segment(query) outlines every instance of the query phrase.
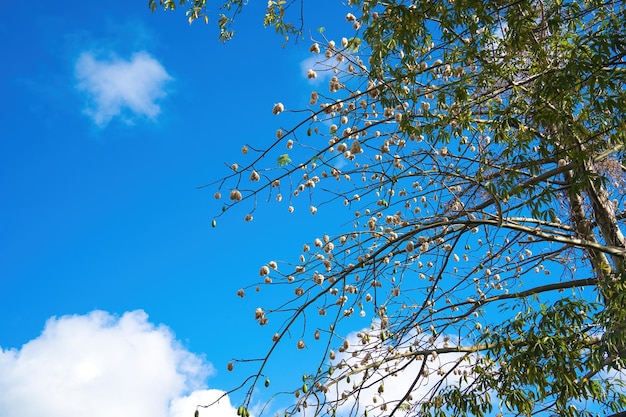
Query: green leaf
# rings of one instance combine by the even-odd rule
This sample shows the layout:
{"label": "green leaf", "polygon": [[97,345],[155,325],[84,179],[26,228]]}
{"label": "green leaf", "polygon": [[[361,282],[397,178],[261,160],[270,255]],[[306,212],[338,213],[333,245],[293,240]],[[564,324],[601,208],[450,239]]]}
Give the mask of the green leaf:
{"label": "green leaf", "polygon": [[292,161],[288,154],[283,154],[279,156],[277,160],[277,163],[279,167],[282,167],[291,163]]}

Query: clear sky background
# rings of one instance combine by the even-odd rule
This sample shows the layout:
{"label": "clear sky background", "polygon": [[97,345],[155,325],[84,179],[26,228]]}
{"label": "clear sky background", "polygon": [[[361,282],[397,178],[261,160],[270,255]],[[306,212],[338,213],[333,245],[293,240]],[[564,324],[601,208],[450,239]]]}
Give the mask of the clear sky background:
{"label": "clear sky background", "polygon": [[[189,25],[183,11],[150,13],[146,0],[96,2],[82,0],[50,1],[3,1],[0,17],[1,56],[0,71],[0,417],[191,417],[197,405],[208,403],[255,371],[255,364],[225,370],[233,358],[258,358],[264,354],[279,323],[270,318],[270,325],[261,329],[254,319],[255,307],[278,306],[285,296],[293,297],[293,288],[247,293],[243,300],[236,295],[237,290],[257,283],[259,267],[271,260],[296,262],[302,246],[325,233],[334,234],[347,220],[325,205],[312,217],[306,199],[299,200],[293,215],[287,212],[288,202],[263,204],[262,197],[253,222],[243,222],[247,210],[238,207],[219,218],[216,229],[210,224],[222,205],[213,198],[215,187],[197,188],[229,174],[231,163],[245,164],[242,145],[263,149],[274,142],[276,128],[288,128],[302,118],[302,113],[271,114],[274,103],[283,102],[287,110],[307,108],[311,89],[326,90],[324,73],[311,82],[305,75],[313,63],[309,36],[320,37],[316,29],[322,25],[329,40],[353,35],[342,0],[304,1],[304,38],[283,48],[283,39],[262,25],[265,1],[251,1],[235,24],[236,37],[226,45],[220,43],[213,13],[209,25],[199,22]],[[292,390],[301,383],[302,372],[314,370],[320,359],[313,344],[300,351],[295,348],[299,335],[294,333],[266,370],[274,389]],[[237,392],[221,401],[217,409],[202,411],[201,416],[232,417],[245,392]],[[385,393],[403,392],[419,369],[408,367],[405,376],[389,381]],[[254,415],[269,397],[262,387],[254,394]],[[346,334],[368,325],[371,317],[355,318]],[[273,402],[267,415],[280,408],[281,402]]]}
{"label": "clear sky background", "polygon": [[[282,39],[262,24],[264,2],[253,2],[238,20],[236,38],[226,46],[218,42],[215,24],[187,23],[183,12],[150,14],[145,0],[104,2],[35,0],[4,3],[0,18],[2,61],[0,71],[0,415],[7,417],[141,416],[162,417],[191,416],[196,405],[239,383],[246,373],[227,373],[225,364],[234,357],[258,357],[271,340],[271,329],[258,329],[253,313],[256,306],[273,302],[260,295],[238,299],[237,289],[257,282],[259,266],[272,259],[294,260],[303,244],[336,222],[321,210],[312,220],[305,207],[288,217],[286,203],[257,210],[254,223],[243,223],[244,213],[236,210],[213,229],[210,222],[221,206],[213,200],[213,189],[196,189],[228,173],[225,163],[242,161],[241,145],[266,146],[273,141],[276,128],[290,119],[272,116],[272,105],[281,100],[289,109],[306,107],[311,83],[306,79],[309,39],[282,48]],[[305,28],[343,28],[345,11],[338,1],[307,3]],[[294,351],[285,361],[303,362],[308,353]],[[235,415],[227,400],[218,415]],[[280,372],[272,380],[281,383]]]}

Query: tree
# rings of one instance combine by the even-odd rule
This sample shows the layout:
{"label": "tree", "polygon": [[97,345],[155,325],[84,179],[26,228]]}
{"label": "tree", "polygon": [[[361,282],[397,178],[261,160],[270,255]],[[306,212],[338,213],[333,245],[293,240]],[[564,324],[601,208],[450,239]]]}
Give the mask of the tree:
{"label": "tree", "polygon": [[[306,198],[312,214],[328,208],[343,213],[352,226],[304,244],[300,262],[279,267],[274,261],[260,268],[261,280],[271,288],[292,288],[294,296],[282,305],[257,308],[255,316],[261,326],[276,316],[281,324],[257,373],[243,383],[248,393],[239,413],[246,415],[253,388],[264,380],[264,369],[279,344],[290,343],[290,329],[304,327],[307,336],[294,342],[298,349],[318,338],[319,365],[294,388],[295,398],[284,414],[459,416],[554,414],[576,416],[616,413],[626,408],[623,380],[626,318],[624,211],[626,122],[626,13],[622,1],[521,0],[517,1],[350,0],[346,14],[350,34],[337,43],[320,35],[310,48],[319,58],[308,77],[328,77],[328,90],[310,92],[310,105],[297,125],[276,131],[276,141],[267,149],[248,148],[250,160],[213,185],[226,194],[222,215],[233,207],[248,204],[252,214],[259,200],[272,195],[292,208]],[[285,9],[298,3],[269,1],[266,22],[285,35],[300,32],[286,20]],[[359,315],[373,316],[370,327],[349,336]],[[182,3],[202,15],[206,1]],[[272,108],[275,115],[291,110],[279,103]],[[318,328],[311,317],[320,315],[327,325]],[[226,2],[241,12],[241,1]],[[220,20],[222,29],[232,20]]]}

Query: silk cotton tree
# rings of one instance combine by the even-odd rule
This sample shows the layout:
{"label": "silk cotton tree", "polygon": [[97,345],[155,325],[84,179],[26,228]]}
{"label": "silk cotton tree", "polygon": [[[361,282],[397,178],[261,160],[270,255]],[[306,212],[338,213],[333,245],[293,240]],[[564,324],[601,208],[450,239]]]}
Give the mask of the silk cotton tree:
{"label": "silk cotton tree", "polygon": [[[319,365],[292,388],[292,405],[283,410],[285,415],[481,416],[486,415],[552,415],[575,416],[619,413],[626,408],[624,385],[626,308],[624,216],[626,112],[626,15],[622,1],[407,1],[351,0],[346,8],[345,38],[330,40],[320,34],[309,50],[317,58],[307,77],[325,80],[323,87],[311,92],[309,108],[291,109],[278,102],[272,110],[280,127],[267,150],[244,146],[245,160],[214,186],[225,216],[233,206],[248,206],[250,221],[256,206],[270,196],[284,204],[286,217],[296,207],[307,207],[313,215],[326,208],[342,214],[351,227],[304,242],[299,262],[259,266],[263,291],[289,286],[292,295],[279,306],[259,306],[254,313],[259,325],[275,326],[274,345],[259,363],[259,370],[242,385],[248,394],[238,413],[246,416],[254,387],[266,379],[265,367],[282,343],[319,354]],[[284,34],[297,32],[284,11],[303,4],[269,1],[266,22]],[[284,128],[280,118],[297,109],[302,120]],[[206,1],[184,2],[196,16],[204,16]],[[370,327],[355,329],[350,320],[361,315],[370,318]],[[222,15],[218,23],[228,34],[231,18]],[[305,337],[293,340],[290,335],[293,328],[304,329]],[[227,2],[238,14],[244,3]]]}

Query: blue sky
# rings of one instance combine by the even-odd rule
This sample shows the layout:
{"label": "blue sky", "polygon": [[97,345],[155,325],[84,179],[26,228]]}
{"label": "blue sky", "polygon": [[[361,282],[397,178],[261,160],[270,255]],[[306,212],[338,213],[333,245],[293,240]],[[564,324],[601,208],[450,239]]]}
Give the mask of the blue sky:
{"label": "blue sky", "polygon": [[[215,26],[196,23],[189,27],[182,12],[150,14],[145,1],[97,3],[73,0],[64,2],[35,1],[6,3],[0,21],[4,60],[0,68],[0,219],[0,415],[27,417],[41,415],[72,417],[76,415],[144,415],[176,417],[192,413],[196,404],[216,394],[202,390],[232,388],[245,374],[228,374],[224,368],[231,358],[257,356],[272,338],[268,329],[259,330],[252,316],[261,296],[238,299],[236,290],[256,282],[259,266],[271,259],[294,259],[303,243],[330,220],[327,214],[286,216],[286,205],[258,209],[254,222],[244,224],[242,211],[220,218],[218,228],[211,228],[212,216],[220,210],[211,190],[196,188],[229,172],[225,165],[242,158],[240,147],[247,143],[260,147],[271,143],[279,123],[270,110],[277,101],[302,108],[308,100],[308,83],[302,62],[308,58],[308,40],[282,48],[282,39],[262,26],[262,4],[250,7],[239,19],[236,38],[226,46],[218,42]],[[345,11],[308,9],[306,28],[341,25]],[[233,412],[226,402],[223,415]]]}
{"label": "blue sky", "polygon": [[[226,46],[219,43],[214,25],[188,25],[182,13],[149,13],[143,1],[131,6],[118,2],[104,9],[76,1],[60,9],[42,1],[30,9],[11,5],[0,26],[7,43],[8,65],[2,66],[2,130],[0,176],[6,203],[2,207],[0,291],[3,295],[0,335],[0,387],[13,388],[0,391],[0,414],[11,417],[41,415],[72,417],[86,414],[117,415],[190,416],[196,404],[208,402],[218,391],[234,387],[255,368],[237,366],[233,374],[224,369],[232,358],[260,357],[269,343],[275,328],[260,329],[252,317],[255,307],[279,304],[275,292],[248,293],[244,301],[235,296],[237,290],[257,282],[259,266],[270,260],[296,260],[302,245],[344,223],[323,207],[312,217],[304,200],[293,215],[287,215],[286,202],[261,205],[250,224],[242,221],[246,211],[236,209],[219,218],[217,229],[210,226],[221,205],[213,199],[214,188],[196,189],[230,172],[225,164],[246,161],[240,150],[244,143],[259,148],[272,144],[277,127],[289,127],[300,115],[272,116],[272,106],[280,100],[288,109],[307,107],[311,85],[305,72],[312,63],[308,40],[282,48],[282,39],[262,26],[262,10],[251,5],[238,22],[236,38]],[[292,389],[308,366],[317,366],[312,350],[295,351],[295,338],[267,370],[274,386]],[[337,2],[336,9],[306,9],[307,28],[326,27],[330,39],[346,27],[345,12]],[[150,365],[158,364],[160,378],[154,378]],[[223,415],[234,415],[233,409],[225,402]],[[68,411],[66,398],[72,398],[74,408]],[[243,393],[236,393],[232,402],[237,405]],[[39,394],[56,387],[51,397]],[[22,409],[26,401],[33,410]],[[122,403],[124,410],[110,407]],[[355,325],[368,325],[365,318]]]}
{"label": "blue sky", "polygon": [[[303,112],[272,115],[273,104],[281,101],[288,110],[307,108],[311,89],[322,89],[328,73],[309,81],[306,72],[314,63],[308,36],[324,25],[329,40],[353,35],[342,1],[306,2],[305,39],[282,48],[283,39],[262,25],[265,2],[252,2],[238,19],[235,38],[225,46],[218,41],[215,22],[188,25],[183,11],[150,14],[146,1],[97,3],[75,0],[62,2],[36,1],[7,3],[0,18],[3,63],[0,67],[0,317],[0,416],[97,417],[190,417],[198,404],[208,403],[255,371],[255,364],[236,364],[234,372],[226,372],[227,363],[234,358],[258,358],[264,354],[280,321],[271,318],[271,326],[260,328],[254,318],[255,308],[279,305],[294,293],[288,285],[257,293],[252,288],[259,280],[259,268],[270,260],[296,262],[305,242],[352,227],[331,205],[320,205],[316,216],[311,216],[306,196],[299,197],[294,214],[287,214],[288,202],[260,201],[252,222],[243,222],[250,206],[236,207],[210,226],[222,203],[213,198],[215,187],[198,188],[229,174],[231,163],[243,165],[253,156],[240,152],[243,145],[261,149],[273,144],[277,128],[288,128],[301,120]],[[320,360],[312,343],[303,350],[294,349],[300,336],[296,325],[289,341],[280,347],[266,372],[276,390],[292,390],[301,383],[302,372],[315,370]],[[245,392],[237,392],[203,415],[233,416]],[[386,393],[403,392],[420,369],[408,367],[405,378],[389,381]],[[370,317],[354,317],[349,327],[336,330],[356,342],[354,332],[369,325]],[[269,396],[262,389],[254,394],[253,415]],[[307,345],[316,320],[307,316]],[[244,300],[235,295],[242,286],[248,288]],[[273,402],[268,416],[282,404]],[[363,397],[377,395],[374,386]]]}

